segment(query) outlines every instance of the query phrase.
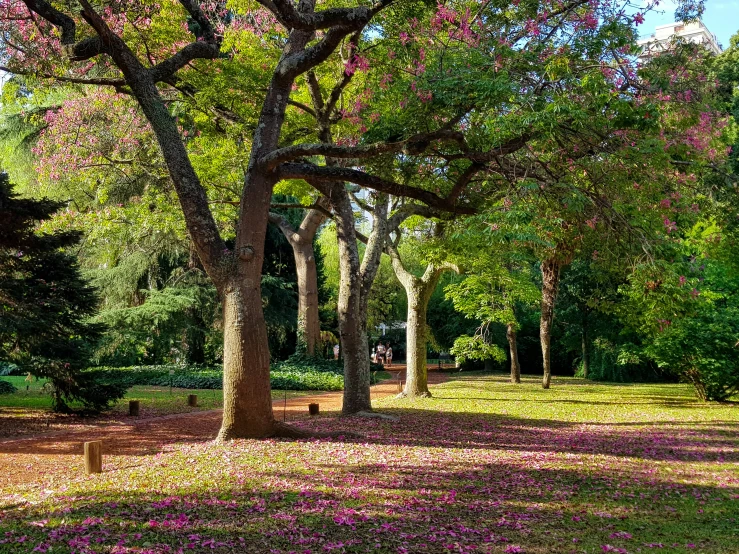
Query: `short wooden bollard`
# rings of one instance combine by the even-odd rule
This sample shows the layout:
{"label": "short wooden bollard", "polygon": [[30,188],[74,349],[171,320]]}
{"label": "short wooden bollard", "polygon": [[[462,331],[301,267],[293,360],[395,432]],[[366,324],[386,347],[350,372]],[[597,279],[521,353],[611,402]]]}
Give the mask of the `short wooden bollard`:
{"label": "short wooden bollard", "polygon": [[140,407],[140,401],[138,400],[130,400],[129,403],[129,415],[132,416],[137,416],[139,415]]}
{"label": "short wooden bollard", "polygon": [[309,409],[309,414],[312,415],[318,415],[319,413],[319,404],[315,403],[310,403],[308,407]]}
{"label": "short wooden bollard", "polygon": [[84,443],[84,448],[85,470],[86,474],[98,473],[102,472],[102,441],[91,441]]}
{"label": "short wooden bollard", "polygon": [[191,394],[189,395],[188,396],[188,406],[193,407],[197,407],[197,395]]}

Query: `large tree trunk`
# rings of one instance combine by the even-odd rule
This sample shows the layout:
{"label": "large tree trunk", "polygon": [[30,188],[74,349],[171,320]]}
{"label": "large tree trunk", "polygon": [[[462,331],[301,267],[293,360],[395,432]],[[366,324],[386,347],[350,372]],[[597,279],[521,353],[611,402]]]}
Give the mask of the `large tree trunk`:
{"label": "large tree trunk", "polygon": [[[423,283],[419,282],[406,289],[408,302],[406,336],[406,382],[401,396],[412,397],[431,397],[428,387],[427,368],[427,312],[428,296]],[[438,280],[434,281],[434,288]]]}
{"label": "large tree trunk", "polygon": [[552,258],[541,263],[542,279],[542,293],[541,308],[540,331],[540,338],[543,360],[543,368],[544,372],[542,384],[544,389],[549,389],[551,381],[551,353],[550,349],[551,341],[551,334],[557,293],[559,284],[561,264],[556,258]]}
{"label": "large tree trunk", "polygon": [[581,339],[583,371],[583,376],[585,379],[589,378],[590,354],[588,340],[588,319],[587,312],[584,310],[582,317],[582,334]]}
{"label": "large tree trunk", "polygon": [[507,326],[506,336],[509,346],[511,364],[510,368],[511,372],[511,378],[510,376],[511,383],[521,383],[521,375],[517,349],[517,332],[514,324],[510,323]]}
{"label": "large tree trunk", "polygon": [[356,233],[354,213],[350,200],[341,184],[334,187],[332,202],[334,207],[339,253],[339,263],[340,279],[338,303],[338,315],[341,346],[344,362],[344,390],[342,412],[348,414],[371,410],[370,387],[370,363],[366,330],[366,320],[360,315],[367,312],[363,309],[361,265]]}
{"label": "large tree trunk", "polygon": [[[277,147],[294,76],[287,79],[277,70],[267,91],[253,139],[253,144],[242,193],[231,276],[222,288],[224,323],[224,376],[223,389],[224,401],[222,426],[216,439],[222,441],[239,438],[258,438],[291,433],[275,421],[272,407],[270,377],[270,352],[262,305],[261,282],[265,243],[272,192],[276,177],[256,163],[265,155]],[[281,63],[292,53],[302,51],[312,37],[312,33],[292,30]]]}
{"label": "large tree trunk", "polygon": [[223,389],[224,402],[222,426],[217,439],[221,441],[237,438],[260,438],[275,435],[275,424],[272,407],[270,384],[270,358],[262,309],[261,297],[246,289],[254,286],[255,279],[250,279],[248,283],[235,283],[227,289],[223,297],[224,333],[224,366]]}

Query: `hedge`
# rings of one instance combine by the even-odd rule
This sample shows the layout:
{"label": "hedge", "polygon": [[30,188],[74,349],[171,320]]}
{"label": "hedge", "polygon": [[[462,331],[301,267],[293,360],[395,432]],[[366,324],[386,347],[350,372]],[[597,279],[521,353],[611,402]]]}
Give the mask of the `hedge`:
{"label": "hedge", "polygon": [[[135,385],[172,387],[191,389],[222,389],[223,374],[221,368],[206,368],[198,366],[160,365],[158,366],[137,366],[117,368],[109,367],[91,368],[85,371],[99,383],[124,385],[130,387]],[[273,389],[286,390],[343,390],[343,376],[330,371],[320,371],[310,368],[277,364],[270,374],[271,385]],[[171,376],[169,371],[175,371]]]}
{"label": "hedge", "polygon": [[0,379],[0,395],[7,394],[11,394],[17,391],[17,388],[11,383],[7,381]]}

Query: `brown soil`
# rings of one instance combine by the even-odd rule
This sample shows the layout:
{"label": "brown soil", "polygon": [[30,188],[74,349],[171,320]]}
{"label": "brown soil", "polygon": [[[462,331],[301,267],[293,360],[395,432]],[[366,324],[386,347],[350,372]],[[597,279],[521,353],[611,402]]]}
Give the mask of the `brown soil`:
{"label": "brown soil", "polygon": [[[47,427],[38,425],[43,434],[25,438],[0,440],[0,492],[20,492],[21,488],[37,489],[71,477],[79,477],[83,472],[83,442],[101,439],[107,469],[146,464],[145,458],[167,450],[177,443],[190,442],[206,442],[214,439],[220,427],[221,409],[149,418],[120,418],[116,421],[94,425],[76,425],[64,431],[45,432]],[[336,412],[341,409],[342,391],[321,393],[273,402],[276,419],[290,421],[308,418],[308,403],[319,403],[321,412]],[[398,381],[405,378],[404,366],[399,365],[388,369],[395,377],[372,387],[372,400],[399,393]],[[429,385],[438,384],[447,380],[447,375],[429,367]]]}

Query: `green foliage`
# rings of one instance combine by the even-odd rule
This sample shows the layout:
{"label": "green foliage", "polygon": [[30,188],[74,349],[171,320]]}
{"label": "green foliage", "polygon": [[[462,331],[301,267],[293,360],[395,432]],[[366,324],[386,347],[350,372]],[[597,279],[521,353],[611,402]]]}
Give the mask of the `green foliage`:
{"label": "green foliage", "polygon": [[17,391],[17,389],[14,385],[7,381],[0,379],[0,395],[9,394],[11,394]]}
{"label": "green foliage", "polygon": [[16,363],[24,370],[48,379],[55,410],[68,411],[70,401],[80,401],[88,411],[101,411],[125,392],[121,388],[102,386],[80,372],[102,330],[101,326],[88,323],[85,319],[94,312],[97,302],[96,291],[82,278],[76,259],[66,251],[79,243],[80,233],[71,231],[42,234],[34,231],[35,223],[49,218],[60,206],[56,202],[20,199],[13,193],[6,174],[0,174],[0,301],[0,356]]}
{"label": "green foliage", "polygon": [[20,375],[21,369],[15,364],[8,362],[0,361],[0,376]]}
{"label": "green foliage", "polygon": [[491,359],[500,362],[505,362],[506,358],[506,353],[500,346],[488,342],[480,335],[471,336],[463,335],[456,339],[453,346],[450,351],[458,362],[462,363],[468,360],[484,360]]}
{"label": "green foliage", "polygon": [[[92,368],[84,371],[98,382],[128,388],[137,385],[141,385],[195,389],[222,389],[223,379],[222,369],[197,366],[169,365],[150,366],[108,367]],[[332,360],[323,360],[306,357],[280,363],[273,366],[270,375],[272,389],[280,390],[343,390],[343,371],[337,363]],[[171,376],[170,371],[174,372]]]}
{"label": "green foliage", "polygon": [[673,322],[657,335],[646,351],[660,366],[678,374],[681,378],[693,385],[700,399],[720,401],[725,400],[739,392],[739,308],[716,310],[709,306],[703,306],[696,314]]}

